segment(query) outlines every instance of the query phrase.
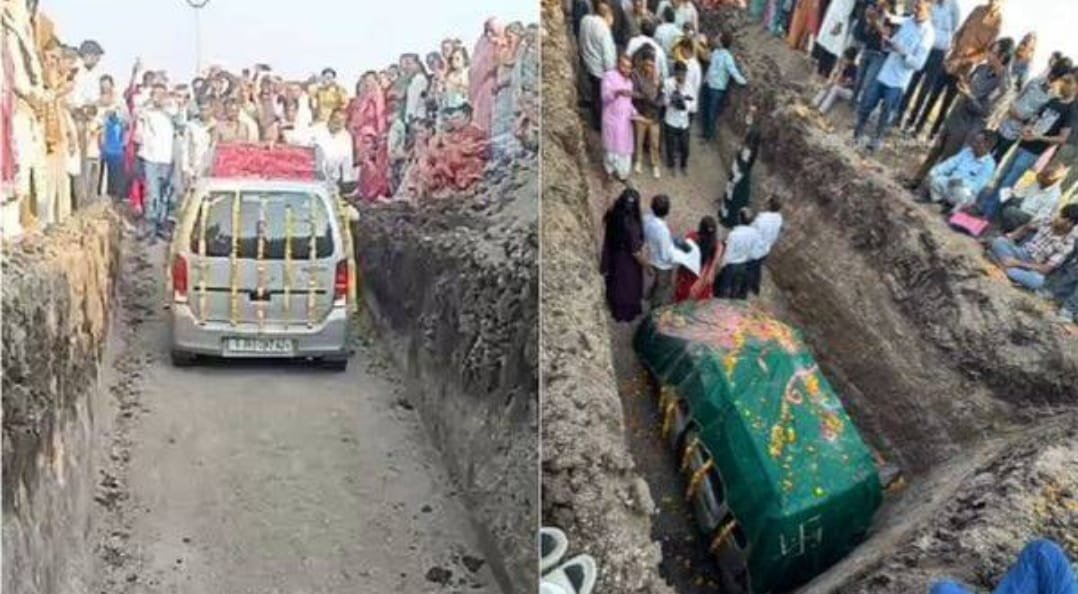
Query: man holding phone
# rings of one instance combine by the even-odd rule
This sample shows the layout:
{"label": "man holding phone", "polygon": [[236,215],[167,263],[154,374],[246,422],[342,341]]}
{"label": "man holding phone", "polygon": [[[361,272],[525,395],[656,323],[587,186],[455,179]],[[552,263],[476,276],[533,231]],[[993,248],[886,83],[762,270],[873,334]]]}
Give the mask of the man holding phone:
{"label": "man holding phone", "polygon": [[935,35],[931,22],[932,6],[930,0],[917,0],[912,17],[904,22],[892,36],[884,40],[884,48],[888,54],[875,80],[869,81],[858,110],[858,117],[854,132],[854,142],[860,145],[868,119],[879,104],[883,105],[869,149],[874,151],[881,146],[913,74],[924,66],[934,43]]}

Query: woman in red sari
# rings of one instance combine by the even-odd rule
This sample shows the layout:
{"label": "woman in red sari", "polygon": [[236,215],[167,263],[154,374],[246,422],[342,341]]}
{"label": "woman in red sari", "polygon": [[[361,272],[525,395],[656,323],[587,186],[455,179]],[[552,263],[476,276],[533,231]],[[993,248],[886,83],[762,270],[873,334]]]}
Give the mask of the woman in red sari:
{"label": "woman in red sari", "polygon": [[502,37],[503,26],[495,19],[491,18],[486,21],[483,34],[477,43],[473,53],[469,74],[469,96],[473,111],[473,124],[488,134],[491,128],[499,62],[498,58]]}
{"label": "woman in red sari", "polygon": [[349,104],[347,126],[353,138],[355,160],[360,169],[359,195],[365,199],[372,200],[389,196],[388,159],[386,143],[387,123],[385,97],[376,73],[372,71],[365,72],[357,85],[356,96]]}
{"label": "woman in red sari", "polygon": [[705,216],[700,222],[696,231],[687,234],[686,239],[691,240],[699,247],[701,255],[701,270],[699,276],[694,275],[683,267],[678,268],[675,291],[675,304],[688,300],[704,300],[712,297],[714,280],[722,258],[723,248],[722,242],[718,241],[716,220],[710,216]]}

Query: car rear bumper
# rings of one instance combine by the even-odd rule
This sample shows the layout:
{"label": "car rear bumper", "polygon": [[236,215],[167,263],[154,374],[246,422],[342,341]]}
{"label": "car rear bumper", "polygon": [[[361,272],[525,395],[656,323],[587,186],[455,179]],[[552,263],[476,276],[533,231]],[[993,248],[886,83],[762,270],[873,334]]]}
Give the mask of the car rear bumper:
{"label": "car rear bumper", "polygon": [[[242,323],[235,326],[215,321],[200,325],[188,305],[175,303],[171,307],[171,346],[173,350],[203,355],[239,358],[320,357],[339,357],[347,355],[351,321],[344,307],[334,307],[324,321],[310,329],[304,324],[267,324],[261,331],[256,324]],[[295,348],[289,355],[257,353],[245,353],[239,354],[228,352],[225,345],[228,338],[245,338],[287,339],[293,341]]]}

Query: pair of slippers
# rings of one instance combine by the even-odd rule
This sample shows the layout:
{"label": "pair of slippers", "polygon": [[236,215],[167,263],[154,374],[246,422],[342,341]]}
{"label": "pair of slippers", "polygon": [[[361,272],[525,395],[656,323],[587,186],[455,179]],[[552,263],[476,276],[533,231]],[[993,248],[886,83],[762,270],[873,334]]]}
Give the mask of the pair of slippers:
{"label": "pair of slippers", "polygon": [[540,594],[592,594],[597,578],[597,566],[595,560],[590,555],[582,554],[560,563],[568,550],[569,543],[567,537],[561,530],[551,527],[542,527],[540,531],[540,572],[542,576],[540,580]]}

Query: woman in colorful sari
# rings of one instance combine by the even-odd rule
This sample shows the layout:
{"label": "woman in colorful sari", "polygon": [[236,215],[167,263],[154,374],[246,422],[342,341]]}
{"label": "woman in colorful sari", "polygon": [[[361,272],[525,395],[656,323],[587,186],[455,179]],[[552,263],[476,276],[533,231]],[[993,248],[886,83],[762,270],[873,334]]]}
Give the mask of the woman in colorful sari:
{"label": "woman in colorful sari", "polygon": [[700,220],[697,230],[687,234],[686,239],[694,242],[699,247],[701,258],[701,267],[699,277],[683,267],[678,267],[675,291],[675,304],[688,300],[703,300],[713,297],[713,285],[719,265],[722,261],[723,245],[718,239],[717,223],[713,217],[705,216]]}
{"label": "woman in colorful sari", "polygon": [[800,0],[794,9],[790,22],[787,42],[790,48],[796,50],[805,50],[809,39],[815,36],[819,29],[821,18],[821,6],[822,0]]}
{"label": "woman in colorful sari", "polygon": [[514,133],[515,115],[515,101],[519,93],[513,87],[521,82],[514,74],[520,48],[524,33],[523,25],[519,22],[513,22],[504,31],[503,43],[498,48],[497,84],[495,88],[495,98],[492,116],[491,138],[494,161],[510,160],[520,149],[519,141]]}
{"label": "woman in colorful sari", "polygon": [[388,169],[388,157],[386,151],[386,141],[387,125],[385,99],[376,73],[369,71],[362,75],[356,90],[357,95],[350,103],[348,113],[348,128],[353,137],[356,163],[360,170],[359,187],[359,194],[362,198],[370,200],[389,196]]}
{"label": "woman in colorful sari", "polygon": [[486,21],[483,34],[476,45],[469,73],[469,96],[473,111],[473,123],[483,131],[489,132],[492,126],[492,117],[499,64],[499,47],[502,43],[503,28],[496,19],[492,18]]}

